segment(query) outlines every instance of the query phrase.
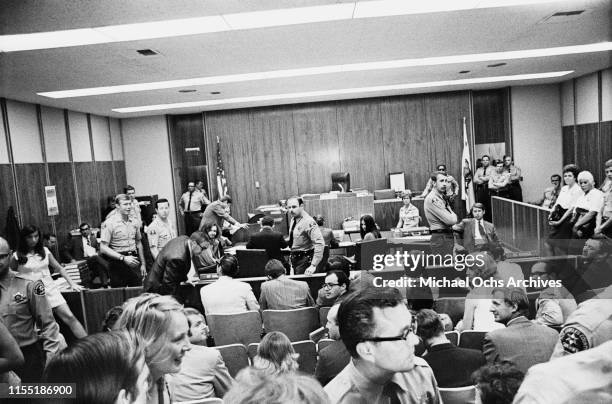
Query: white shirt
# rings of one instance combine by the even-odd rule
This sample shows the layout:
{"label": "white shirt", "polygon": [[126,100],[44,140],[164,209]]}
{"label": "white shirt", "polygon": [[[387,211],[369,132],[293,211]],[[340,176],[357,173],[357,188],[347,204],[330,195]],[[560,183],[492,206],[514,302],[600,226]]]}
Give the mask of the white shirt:
{"label": "white shirt", "polygon": [[484,239],[480,232],[480,226],[482,226],[484,228],[483,220],[482,219],[480,220],[476,220],[476,222],[474,236],[475,239]]}
{"label": "white shirt", "polygon": [[85,237],[82,237],[83,248],[84,256],[87,257],[91,257],[96,255],[97,253],[95,249],[89,243],[89,239]]}
{"label": "white shirt", "polygon": [[584,194],[578,198],[574,206],[574,212],[578,208],[584,209],[588,211],[600,212],[604,204],[604,194],[599,190],[594,188],[586,194]]}
{"label": "white shirt", "polygon": [[578,198],[584,194],[584,193],[577,183],[570,188],[567,184],[562,187],[556,202],[560,206],[565,209],[570,209],[575,203]]}
{"label": "white shirt", "polygon": [[224,314],[245,312],[251,310],[258,310],[259,306],[250,286],[248,283],[239,281],[226,276],[220,276],[218,280],[201,288],[200,292],[202,304],[206,314]]}

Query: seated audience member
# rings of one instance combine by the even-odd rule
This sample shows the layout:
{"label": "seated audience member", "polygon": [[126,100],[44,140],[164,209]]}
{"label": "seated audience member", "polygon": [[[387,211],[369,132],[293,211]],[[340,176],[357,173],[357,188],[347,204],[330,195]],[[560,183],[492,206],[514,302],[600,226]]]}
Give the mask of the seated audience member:
{"label": "seated audience member", "polygon": [[174,398],[178,402],[197,400],[213,397],[222,398],[233,382],[219,351],[205,346],[208,335],[208,329],[203,315],[195,309],[186,307],[183,311],[187,318],[189,326],[189,332],[190,350],[186,351],[179,372],[168,376],[168,382]]}
{"label": "seated audience member", "polygon": [[269,216],[264,216],[260,222],[261,229],[260,232],[251,235],[246,247],[248,249],[265,249],[268,255],[268,259],[274,259],[281,262],[288,268],[287,262],[283,256],[281,250],[287,248],[288,244],[281,233],[274,230],[274,219]]}
{"label": "seated audience member", "polygon": [[612,240],[602,236],[593,238],[586,241],[582,251],[583,263],[581,266],[582,270],[582,278],[586,285],[591,289],[598,289],[606,287],[612,283]]}
{"label": "seated audience member", "polygon": [[548,250],[548,255],[567,255],[568,241],[571,237],[572,233],[572,224],[570,220],[571,214],[571,209],[575,204],[578,198],[584,193],[577,182],[577,178],[579,171],[578,167],[572,163],[563,167],[563,173],[564,185],[561,190],[555,204],[551,208],[552,210],[548,218],[551,229],[546,245]]}
{"label": "seated audience member", "polygon": [[349,362],[351,357],[344,344],[340,339],[339,329],[337,319],[338,310],[340,305],[336,304],[329,309],[326,326],[329,338],[334,340],[334,342],[325,347],[318,352],[318,358],[315,372],[315,376],[322,385],[326,385],[329,381],[338,375],[346,366]]}
{"label": "seated audience member", "polygon": [[561,190],[561,176],[557,174],[553,174],[550,179],[552,186],[548,187],[544,190],[542,198],[532,203],[538,205],[545,208],[552,208],[555,204]]}
{"label": "seated audience member", "polygon": [[150,402],[147,398],[150,371],[145,360],[146,342],[136,333],[123,330],[94,334],[79,340],[52,358],[46,366],[43,379],[44,383],[76,383],[73,391],[76,395],[75,399],[56,400],[51,399],[52,403],[66,402],[82,404],[94,404],[125,403],[142,404]]}
{"label": "seated audience member", "polygon": [[367,288],[351,294],[341,303],[338,313],[338,324],[341,338],[352,357],[351,362],[332,380],[326,385],[325,390],[333,403],[348,403],[348,396],[353,397],[357,393],[368,403],[394,402],[409,403],[425,402],[430,403],[440,403],[441,399],[436,380],[431,369],[423,359],[414,356],[414,348],[418,342],[416,321],[403,302],[401,294],[396,288]]}
{"label": "seated audience member", "polygon": [[17,342],[10,333],[2,321],[0,321],[0,383],[7,383],[11,385],[19,385],[20,381],[17,375],[12,370],[22,367],[24,364],[24,357]]}
{"label": "seated audience member", "polygon": [[485,365],[472,376],[476,386],[477,395],[476,402],[482,404],[511,404],[520,387],[524,377],[524,373],[511,363],[497,363]]}
{"label": "seated audience member", "polygon": [[150,249],[153,259],[157,257],[162,248],[172,239],[177,238],[177,232],[172,223],[168,219],[170,211],[169,201],[164,198],[156,200],[155,212],[156,210],[156,216],[151,223],[146,228],[146,232]]}
{"label": "seated audience member", "polygon": [[483,343],[483,351],[488,363],[494,363],[507,361],[513,363],[520,371],[525,372],[535,364],[548,361],[558,339],[558,332],[551,328],[529,321],[526,316],[529,310],[529,302],[526,292],[520,288],[496,288],[493,292],[493,300],[491,308],[497,322],[504,324],[506,328],[491,331],[485,335]]}
{"label": "seated audience member", "polygon": [[[576,310],[577,306],[575,299],[565,287],[561,286],[558,287],[550,286],[542,289],[539,296],[536,301],[536,309],[535,322],[547,326],[558,326],[562,325],[571,313]],[[547,266],[545,262],[540,262],[533,265],[531,269],[531,279],[539,280],[544,282],[555,281],[557,277],[556,273],[547,271]]]}
{"label": "seated audience member", "polygon": [[70,237],[62,256],[64,262],[75,262],[81,260],[86,260],[89,271],[91,272],[92,278],[98,277],[102,288],[110,287],[109,262],[99,254],[99,244],[95,235],[91,231],[91,226],[87,223],[81,223],[79,226],[81,237]]}
{"label": "seated audience member", "polygon": [[287,403],[296,404],[330,404],[330,400],[317,381],[313,377],[298,373],[286,373],[281,377],[277,377],[250,367],[241,370],[236,377],[236,381],[228,393],[224,396],[224,402],[230,404],[260,404],[264,403],[275,404]]}
{"label": "seated audience member", "polygon": [[[447,177],[448,186],[445,191],[445,195],[448,201],[452,203],[452,202],[457,195],[459,189],[459,185],[452,175],[448,175],[446,165],[444,164],[437,164],[436,171],[442,174]],[[434,178],[430,178],[428,181],[424,190],[420,197],[424,198],[434,189],[436,180]]]}
{"label": "seated audience member", "polygon": [[418,322],[417,334],[424,343],[427,353],[422,357],[431,367],[439,386],[445,388],[463,387],[472,385],[471,375],[475,371],[487,363],[481,351],[470,349],[460,348],[451,343],[446,337],[444,333],[444,327],[439,315],[435,311],[428,309],[422,309],[415,315]]}
{"label": "seated audience member", "polygon": [[204,223],[200,226],[202,230],[194,233],[198,236],[194,236],[202,250],[198,257],[198,267],[211,270],[217,267],[222,256],[224,247],[229,245],[229,240],[221,236],[220,228],[214,223],[210,222]]}
{"label": "seated audience member", "polygon": [[570,223],[572,223],[572,239],[569,244],[569,248],[568,252],[571,254],[579,254],[584,246],[585,240],[593,236],[597,221],[597,217],[604,205],[604,200],[603,193],[599,190],[595,188],[595,183],[593,175],[588,171],[581,171],[578,176],[578,182],[584,194],[579,197],[571,210],[571,216]]}
{"label": "seated audience member", "polygon": [[234,279],[238,273],[238,263],[235,256],[225,255],[221,259],[218,269],[219,278],[213,283],[205,286],[201,288],[200,293],[202,304],[206,314],[218,314],[237,313],[261,309],[260,308],[249,283],[239,281]]}
{"label": "seated audience member", "polygon": [[360,233],[362,241],[367,241],[381,238],[381,235],[377,225],[374,220],[374,218],[370,215],[363,215],[360,220]]}
{"label": "seated audience member", "polygon": [[253,359],[253,367],[256,369],[271,375],[284,375],[284,374],[297,371],[299,366],[297,360],[299,356],[295,351],[289,339],[284,333],[277,331],[272,331],[265,335],[258,346],[256,355]]}
{"label": "seated audience member", "polygon": [[454,248],[470,253],[495,248],[500,248],[500,243],[493,224],[483,219],[485,212],[483,203],[475,203],[472,207],[471,213],[473,217],[464,219],[460,222],[452,227],[453,231],[461,236],[457,240],[458,245]]}
{"label": "seated audience member", "polygon": [[172,297],[149,293],[145,293],[137,297],[131,298],[124,303],[124,310],[116,325],[116,329],[132,331],[140,335],[146,348],[145,353],[145,359],[150,371],[150,383],[145,403],[169,403],[173,401],[172,397],[165,379],[166,374],[176,373],[180,371],[183,357],[190,348],[188,336],[189,328],[186,316],[182,313],[183,307]]}
{"label": "seated audience member", "polygon": [[488,188],[491,196],[495,196],[507,198],[509,194],[510,174],[504,170],[504,162],[501,160],[496,160],[492,163],[495,169],[491,175],[488,184]]}
{"label": "seated audience member", "polygon": [[269,280],[261,284],[261,289],[259,302],[261,310],[271,309],[274,310],[287,310],[314,306],[314,301],[310,293],[310,289],[308,283],[291,279],[286,274],[286,270],[282,263],[275,259],[270,259],[265,267],[265,273]]}
{"label": "seated audience member", "polygon": [[602,191],[604,198],[604,205],[597,219],[597,225],[594,231],[596,235],[604,235],[609,238],[612,238],[612,159],[605,162],[605,171],[606,177],[600,189]]}
{"label": "seated audience member", "polygon": [[[524,380],[515,397],[514,404],[534,404],[579,403],[600,404],[612,402],[612,386],[610,372],[612,365],[612,341],[608,341],[600,346],[569,356],[533,366],[527,373]],[[593,395],[591,400],[579,401],[571,398],[585,393],[599,393]]]}
{"label": "seated audience member", "polygon": [[55,234],[45,233],[43,235],[43,244],[44,246],[52,251],[54,251],[58,244],[57,242],[57,238]]}
{"label": "seated audience member", "polygon": [[609,286],[593,298],[585,301],[579,304],[577,309],[568,317],[561,331],[553,353],[551,359],[557,358],[593,348],[606,342],[612,340],[612,304],[610,303],[612,298],[612,286]]}
{"label": "seated audience member", "polygon": [[339,245],[333,233],[332,229],[324,226],[325,222],[324,216],[319,214],[314,216],[313,218],[319,227],[324,240],[325,245],[331,248],[338,248]]}
{"label": "seated audience member", "polygon": [[325,282],[320,290],[319,290],[316,302],[316,306],[320,307],[323,306],[331,306],[339,302],[348,294],[351,283],[348,277],[344,272],[336,270],[332,270],[327,272],[325,279]]}
{"label": "seated audience member", "polygon": [[522,189],[520,183],[522,179],[521,169],[515,165],[512,157],[508,155],[503,157],[504,170],[509,174],[508,195],[509,199],[522,202],[523,201],[522,194]]}
{"label": "seated audience member", "polygon": [[406,229],[419,226],[421,219],[418,208],[411,203],[412,194],[410,190],[407,190],[402,193],[402,199],[403,205],[400,209],[399,214],[399,220],[397,224],[397,229]]}
{"label": "seated audience member", "polygon": [[107,311],[103,320],[101,330],[103,332],[108,332],[113,330],[116,323],[123,312],[123,306],[115,306]]}

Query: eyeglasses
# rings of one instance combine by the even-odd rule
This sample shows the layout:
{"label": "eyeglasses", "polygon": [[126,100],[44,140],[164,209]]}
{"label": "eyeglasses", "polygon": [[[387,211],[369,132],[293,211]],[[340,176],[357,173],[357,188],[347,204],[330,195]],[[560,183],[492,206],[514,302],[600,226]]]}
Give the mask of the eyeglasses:
{"label": "eyeglasses", "polygon": [[294,209],[300,207],[297,205],[291,205],[293,206],[288,206],[289,209]]}
{"label": "eyeglasses", "polygon": [[0,260],[4,259],[10,256],[11,254],[10,252],[5,254],[0,254]]}
{"label": "eyeglasses", "polygon": [[403,332],[402,335],[393,337],[380,337],[364,338],[359,341],[362,342],[368,342],[366,341],[375,342],[379,342],[396,341],[407,340],[412,332],[416,335],[418,324],[415,317],[413,317],[410,327]]}
{"label": "eyeglasses", "polygon": [[81,232],[90,230],[89,226],[88,228],[81,228],[80,230]]}
{"label": "eyeglasses", "polygon": [[324,289],[331,289],[335,286],[339,286],[339,284],[337,283],[324,283],[323,286]]}

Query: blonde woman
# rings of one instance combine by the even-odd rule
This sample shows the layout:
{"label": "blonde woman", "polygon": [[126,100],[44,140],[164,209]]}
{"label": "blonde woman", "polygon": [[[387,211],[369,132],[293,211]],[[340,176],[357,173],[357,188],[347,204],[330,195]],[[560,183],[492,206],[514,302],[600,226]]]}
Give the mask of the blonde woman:
{"label": "blonde woman", "polygon": [[298,367],[297,360],[299,356],[295,351],[288,337],[282,332],[273,331],[265,335],[258,347],[257,355],[253,358],[253,367],[266,373],[271,374],[282,374],[297,371]]}

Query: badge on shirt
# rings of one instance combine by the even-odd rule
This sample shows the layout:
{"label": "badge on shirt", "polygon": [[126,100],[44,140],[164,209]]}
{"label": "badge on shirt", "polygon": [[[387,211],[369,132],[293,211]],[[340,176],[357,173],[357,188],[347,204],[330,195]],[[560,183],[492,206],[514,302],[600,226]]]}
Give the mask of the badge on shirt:
{"label": "badge on shirt", "polygon": [[437,198],[433,198],[432,203],[433,201],[433,205],[439,208],[444,209],[445,207],[445,205],[441,199]]}
{"label": "badge on shirt", "polygon": [[580,329],[571,326],[563,329],[560,336],[560,340],[564,351],[571,354],[586,350],[590,348],[590,345],[588,339],[585,335]]}
{"label": "badge on shirt", "polygon": [[14,295],[13,300],[17,303],[19,303],[25,300],[25,296],[20,292],[18,292]]}
{"label": "badge on shirt", "polygon": [[43,283],[41,282],[39,282],[35,285],[34,290],[35,295],[42,296],[46,295],[45,294],[45,288]]}
{"label": "badge on shirt", "polygon": [[157,232],[153,229],[148,229],[148,233],[151,235],[155,235],[156,233]]}

